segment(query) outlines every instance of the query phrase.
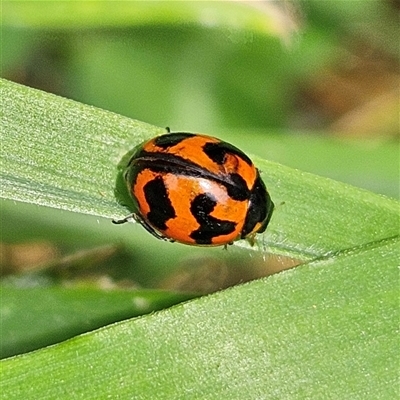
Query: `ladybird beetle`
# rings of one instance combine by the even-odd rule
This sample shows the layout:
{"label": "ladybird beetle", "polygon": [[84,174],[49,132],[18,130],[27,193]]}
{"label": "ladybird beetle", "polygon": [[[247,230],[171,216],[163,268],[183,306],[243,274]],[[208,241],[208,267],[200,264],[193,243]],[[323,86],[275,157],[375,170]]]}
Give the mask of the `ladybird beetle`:
{"label": "ladybird beetle", "polygon": [[209,246],[227,245],[239,239],[253,239],[256,233],[264,232],[270,220],[274,206],[258,171],[247,155],[233,145],[210,136],[181,132],[168,133],[154,138],[142,144],[135,149],[128,163],[123,175],[135,207],[133,214],[121,220],[113,220],[114,223],[123,223],[132,218],[143,225],[145,229],[158,238],[190,245]]}

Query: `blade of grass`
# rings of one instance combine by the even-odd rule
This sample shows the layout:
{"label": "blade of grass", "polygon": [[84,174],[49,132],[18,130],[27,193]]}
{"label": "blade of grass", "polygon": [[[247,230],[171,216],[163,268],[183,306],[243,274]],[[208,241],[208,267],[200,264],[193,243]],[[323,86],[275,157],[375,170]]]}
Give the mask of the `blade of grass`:
{"label": "blade of grass", "polygon": [[[79,212],[109,217],[120,217],[128,212],[115,201],[114,190],[117,174],[117,165],[123,154],[146,138],[165,132],[164,130],[150,125],[3,80],[0,87],[3,98],[7,99],[2,109],[1,120],[2,125],[0,158],[2,168],[0,180],[3,198],[27,202]],[[256,162],[277,207],[269,228],[253,249],[263,251],[267,250],[305,260],[321,256],[328,253],[396,236],[399,232],[399,203],[394,200],[327,179],[294,170],[280,165],[255,158]],[[238,245],[247,246],[242,240]]]}
{"label": "blade of grass", "polygon": [[121,323],[76,338],[59,345],[37,352],[1,362],[1,393],[8,399],[32,398],[51,399],[65,397],[66,393],[82,399],[131,398],[154,398],[154,392],[159,399],[182,398],[236,399],[253,398],[327,398],[383,399],[398,398],[398,342],[396,334],[398,326],[398,279],[399,239],[391,239],[366,247],[353,249],[268,278],[195,300],[152,315]]}
{"label": "blade of grass", "polygon": [[2,80],[0,84],[1,95],[4,100],[1,116],[2,129],[1,133],[2,197],[37,204],[90,214],[112,217],[122,212],[114,197],[114,188],[116,176],[116,167],[122,155],[136,144],[148,137],[163,133],[165,130],[59,97]]}

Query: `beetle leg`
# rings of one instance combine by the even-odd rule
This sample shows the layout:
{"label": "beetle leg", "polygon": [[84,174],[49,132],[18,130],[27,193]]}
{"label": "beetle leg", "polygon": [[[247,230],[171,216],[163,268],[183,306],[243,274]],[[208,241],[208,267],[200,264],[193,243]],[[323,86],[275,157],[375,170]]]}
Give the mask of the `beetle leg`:
{"label": "beetle leg", "polygon": [[112,219],[112,223],[117,224],[122,224],[127,222],[131,219],[135,219],[135,214],[131,214],[127,216],[122,219],[118,220],[114,219]]}

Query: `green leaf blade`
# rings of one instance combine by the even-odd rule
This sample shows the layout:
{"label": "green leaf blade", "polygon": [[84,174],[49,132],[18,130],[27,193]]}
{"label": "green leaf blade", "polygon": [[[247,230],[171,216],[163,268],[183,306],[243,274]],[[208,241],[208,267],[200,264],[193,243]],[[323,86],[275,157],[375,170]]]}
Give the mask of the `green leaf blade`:
{"label": "green leaf blade", "polygon": [[399,239],[391,239],[365,249],[355,249],[278,275],[195,300],[155,314],[115,325],[76,338],[57,346],[2,362],[2,389],[7,398],[16,399],[31,393],[40,398],[59,398],[73,392],[75,398],[100,399],[110,396],[125,399],[135,397],[146,399],[157,393],[158,398],[246,398],[273,397],[297,398],[301,397],[322,398],[328,394],[331,398],[380,399],[394,398],[398,395],[397,380],[398,341],[395,334],[399,315],[398,308],[397,268],[399,253]]}
{"label": "green leaf blade", "polygon": [[118,213],[118,206],[115,201],[114,190],[117,164],[124,153],[136,143],[143,140],[146,135],[155,135],[161,133],[160,129],[107,112],[49,94],[2,80],[0,88],[2,97],[7,99],[2,110],[1,158],[2,166],[2,197],[16,200],[85,213],[111,217]]}
{"label": "green leaf blade", "polygon": [[[114,194],[118,163],[124,154],[145,139],[165,132],[164,130],[150,125],[9,82],[2,80],[1,85],[2,94],[8,100],[3,108],[0,159],[2,163],[1,180],[3,198],[34,203],[41,205],[107,217],[118,217],[126,215],[129,211],[118,204]],[[329,253],[395,236],[399,234],[399,202],[324,178],[294,170],[271,162],[255,159],[274,201],[277,206],[267,232],[258,238],[257,250],[263,251],[268,250],[303,260],[308,260]],[[246,246],[246,242],[236,242],[240,246]]]}
{"label": "green leaf blade", "polygon": [[330,253],[398,236],[400,231],[400,203],[396,200],[357,188],[335,181],[289,168],[281,165],[273,165],[264,161],[256,159],[257,164],[262,171],[262,177],[270,191],[271,196],[277,206],[268,229],[268,244],[274,252],[304,259],[312,259]]}

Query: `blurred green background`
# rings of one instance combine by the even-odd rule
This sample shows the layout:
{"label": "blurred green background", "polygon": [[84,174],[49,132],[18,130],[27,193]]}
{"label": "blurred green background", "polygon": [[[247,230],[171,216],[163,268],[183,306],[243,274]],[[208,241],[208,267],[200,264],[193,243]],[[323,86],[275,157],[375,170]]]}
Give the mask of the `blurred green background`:
{"label": "blurred green background", "polygon": [[[399,98],[398,1],[378,1],[235,2],[96,2],[37,2],[3,1],[2,52],[2,77],[163,127],[168,126],[175,130],[209,133],[230,140],[263,157],[312,172],[328,176],[395,197],[399,196],[398,187],[392,183],[397,176],[396,152],[379,144],[397,140],[399,132]],[[266,147],[252,146],[252,135],[266,136]],[[374,157],[374,150],[382,150],[388,158]],[[374,168],[385,173],[383,179],[374,175]],[[351,140],[326,140],[327,135]],[[286,135],[297,135],[287,140]]]}
{"label": "blurred green background", "polygon": [[[63,96],[175,131],[200,132],[216,136],[233,143],[247,152],[302,170],[329,177],[385,195],[399,198],[399,50],[398,1],[316,1],[295,2],[211,2],[37,1],[2,1],[1,55],[2,77],[19,83]],[[25,265],[57,268],[65,255],[80,249],[112,243],[131,243],[129,252],[118,247],[76,257],[68,266],[93,264],[97,267],[105,260],[104,276],[110,276],[110,262],[119,266],[113,276],[119,285],[178,288],[165,282],[168,269],[172,266],[212,265],[215,279],[214,258],[187,259],[188,255],[204,254],[204,249],[190,249],[158,242],[138,227],[129,226],[110,231],[110,221],[5,201],[1,204],[2,266],[12,284],[38,286],[49,283],[53,277],[38,275],[25,281],[10,279],[10,272],[23,270]],[[10,254],[22,254],[22,249],[11,246],[27,242],[27,260],[12,264]],[[243,277],[243,270],[225,285],[249,279],[257,275]],[[223,259],[219,249],[206,252]],[[210,276],[206,273],[196,280],[205,282]],[[39,246],[34,253],[29,244],[39,242]],[[60,274],[62,279],[72,276]],[[218,281],[216,287],[225,286]]]}
{"label": "blurred green background", "polygon": [[[396,141],[399,133],[399,98],[398,1],[377,1],[233,2],[121,2],[117,1],[67,2],[3,1],[2,76],[13,81],[54,93],[156,125],[174,130],[208,133],[233,142],[245,150],[291,166],[346,182],[394,197],[399,197]],[[260,149],[260,136],[265,137],[265,144]]]}

